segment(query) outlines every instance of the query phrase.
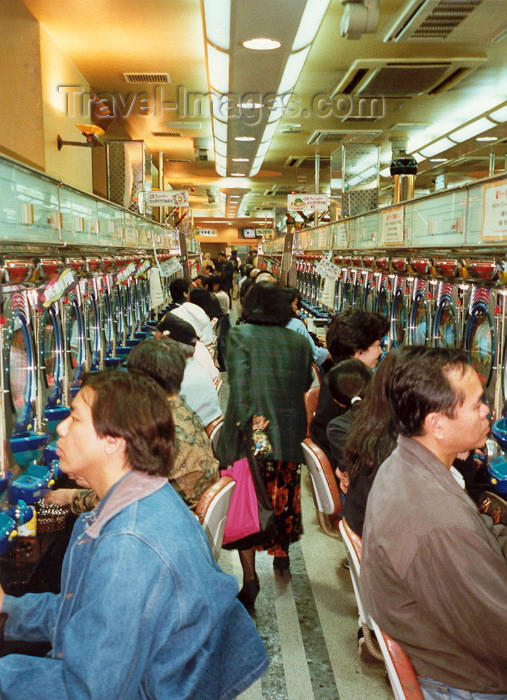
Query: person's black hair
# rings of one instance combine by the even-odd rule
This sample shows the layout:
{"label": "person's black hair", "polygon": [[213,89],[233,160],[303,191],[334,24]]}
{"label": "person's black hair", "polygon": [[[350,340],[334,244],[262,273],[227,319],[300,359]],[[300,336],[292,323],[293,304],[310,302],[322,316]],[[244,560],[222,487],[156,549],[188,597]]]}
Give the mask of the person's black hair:
{"label": "person's black hair", "polygon": [[170,342],[165,337],[158,340],[149,339],[133,347],[127,357],[125,365],[130,370],[134,369],[144,372],[156,381],[168,395],[173,396],[179,393],[184,373],[186,361],[184,355],[176,342]]}
{"label": "person's black hair", "polygon": [[167,398],[161,386],[143,372],[112,369],[103,371],[85,373],[82,380],[81,388],[83,400],[90,406],[94,429],[99,437],[119,437],[125,439],[125,451],[127,462],[133,469],[153,475],[159,475],[167,478],[172,467],[174,456],[174,423]]}
{"label": "person's black hair", "polygon": [[190,290],[188,300],[202,308],[210,319],[215,318],[221,318],[223,313],[216,298],[211,296],[209,290],[205,288],[199,288],[197,287]]}
{"label": "person's black hair", "polygon": [[[293,287],[286,287],[288,294],[289,302],[289,306],[295,300],[297,300],[297,306],[298,310],[301,309],[301,296],[300,292],[297,288]],[[291,308],[291,313],[294,317],[296,315]]]}
{"label": "person's black hair", "polygon": [[392,351],[381,362],[367,388],[365,396],[356,409],[351,429],[345,442],[344,451],[344,464],[352,484],[360,472],[367,475],[373,479],[379,467],[391,453],[395,446],[398,433],[392,418],[386,392],[386,381],[395,364],[397,357],[396,351]]}
{"label": "person's black hair", "polygon": [[188,291],[190,287],[190,283],[188,280],[181,278],[177,278],[170,283],[169,288],[170,293],[173,301],[177,301],[181,300]]}
{"label": "person's black hair", "polygon": [[458,384],[450,384],[449,372],[458,372],[462,377],[469,366],[464,351],[445,348],[429,348],[421,346],[414,346],[397,349],[397,361],[386,382],[386,392],[395,425],[399,433],[407,437],[421,436],[424,432],[424,420],[429,413],[438,412],[452,418],[457,407],[463,403],[465,397]]}
{"label": "person's black hair", "polygon": [[220,286],[220,290],[223,290],[224,282],[224,274],[213,274],[207,278],[206,283],[206,287],[210,292],[214,292],[214,285],[217,284]]}
{"label": "person's black hair", "polygon": [[272,282],[261,282],[251,286],[242,302],[242,317],[248,323],[259,325],[278,326],[283,327],[288,323],[292,316],[290,307],[287,301],[287,294],[285,290],[277,284]]}
{"label": "person's black hair", "polygon": [[327,348],[335,362],[353,356],[356,352],[368,349],[371,345],[385,336],[389,328],[389,322],[384,316],[378,313],[365,311],[361,309],[355,309],[342,312],[333,318],[326,334],[326,342]]}
{"label": "person's black hair", "polygon": [[356,398],[363,399],[372,376],[372,372],[364,363],[354,358],[350,358],[335,364],[327,374],[328,385],[334,400],[348,409],[352,406],[352,400]]}

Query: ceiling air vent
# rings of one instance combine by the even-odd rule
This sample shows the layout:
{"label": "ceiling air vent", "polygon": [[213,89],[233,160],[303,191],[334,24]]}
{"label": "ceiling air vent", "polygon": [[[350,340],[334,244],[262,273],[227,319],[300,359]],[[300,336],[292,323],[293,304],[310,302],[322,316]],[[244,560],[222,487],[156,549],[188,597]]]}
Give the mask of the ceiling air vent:
{"label": "ceiling air vent", "polygon": [[169,131],[157,131],[155,132],[151,132],[151,135],[155,137],[176,138],[182,137],[181,133]]}
{"label": "ceiling air vent", "polygon": [[376,98],[405,98],[447,90],[485,62],[486,58],[482,57],[434,59],[359,59],[354,62],[338,84],[333,95],[354,93],[354,100],[358,96]]}
{"label": "ceiling air vent", "polygon": [[326,131],[315,131],[310,137],[307,143],[311,145],[315,145],[329,143],[368,143],[370,142],[382,133],[380,130],[363,130],[359,131],[347,130],[328,130]]}
{"label": "ceiling air vent", "polygon": [[171,81],[169,73],[149,72],[147,73],[123,73],[124,78],[127,83],[133,83],[137,84],[141,83],[150,84],[169,84]]}
{"label": "ceiling air vent", "polygon": [[507,16],[505,12],[505,0],[407,0],[384,31],[384,42],[411,41],[448,41],[452,42],[473,41],[490,42],[501,36],[507,27]]}

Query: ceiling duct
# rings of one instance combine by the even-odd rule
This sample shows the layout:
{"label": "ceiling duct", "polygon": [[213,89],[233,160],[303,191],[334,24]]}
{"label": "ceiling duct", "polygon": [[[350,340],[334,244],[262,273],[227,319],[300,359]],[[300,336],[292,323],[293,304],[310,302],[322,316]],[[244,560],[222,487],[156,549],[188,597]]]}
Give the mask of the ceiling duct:
{"label": "ceiling duct", "polygon": [[504,0],[408,0],[388,25],[384,33],[384,42],[412,41],[490,42],[500,38],[507,28],[507,19]]}
{"label": "ceiling duct", "polygon": [[127,83],[133,83],[137,84],[141,83],[148,84],[169,84],[171,81],[169,73],[151,72],[149,73],[123,73],[124,78]]}
{"label": "ceiling duct", "polygon": [[424,94],[434,94],[446,91],[486,61],[486,57],[473,57],[469,58],[423,59],[360,59],[355,61],[335,89],[333,95],[360,95],[374,97],[412,97]]}

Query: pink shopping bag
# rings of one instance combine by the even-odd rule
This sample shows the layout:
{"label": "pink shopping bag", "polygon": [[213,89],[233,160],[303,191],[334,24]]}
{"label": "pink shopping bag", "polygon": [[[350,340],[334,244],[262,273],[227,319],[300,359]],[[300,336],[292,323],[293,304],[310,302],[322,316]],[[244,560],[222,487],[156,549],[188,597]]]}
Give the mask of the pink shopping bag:
{"label": "pink shopping bag", "polygon": [[246,457],[234,462],[232,467],[221,471],[221,475],[231,477],[236,483],[229,509],[226,522],[223,540],[224,545],[260,531],[257,497],[247,458]]}

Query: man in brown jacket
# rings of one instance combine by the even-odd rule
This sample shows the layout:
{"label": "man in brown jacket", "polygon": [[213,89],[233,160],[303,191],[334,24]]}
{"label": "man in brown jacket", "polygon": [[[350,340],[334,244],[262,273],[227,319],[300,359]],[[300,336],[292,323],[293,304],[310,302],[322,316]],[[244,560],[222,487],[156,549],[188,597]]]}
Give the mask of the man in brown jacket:
{"label": "man in brown jacket", "polygon": [[396,449],[380,468],[369,495],[366,512],[361,569],[361,595],[367,609],[382,629],[398,641],[413,662],[425,698],[507,698],[507,527],[494,524],[489,516],[482,515],[454,477],[451,466],[457,454],[484,445],[489,431],[488,406],[482,401],[483,389],[477,374],[460,351],[413,347],[394,351],[399,353],[397,364],[387,380],[386,393],[400,435]]}

